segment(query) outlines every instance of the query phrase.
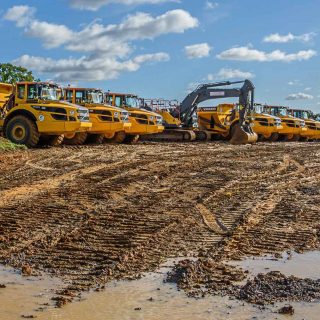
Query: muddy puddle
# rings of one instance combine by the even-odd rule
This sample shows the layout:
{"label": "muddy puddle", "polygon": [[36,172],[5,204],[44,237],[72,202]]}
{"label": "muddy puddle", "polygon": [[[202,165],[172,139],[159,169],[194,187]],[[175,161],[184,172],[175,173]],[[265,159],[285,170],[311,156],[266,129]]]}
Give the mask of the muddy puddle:
{"label": "muddy puddle", "polygon": [[22,319],[23,316],[26,317],[33,315],[53,305],[50,299],[54,296],[54,292],[61,284],[60,280],[45,276],[29,277],[21,276],[20,272],[18,272],[11,268],[2,266],[0,264],[0,320],[9,320]]}
{"label": "muddy puddle", "polygon": [[[6,288],[0,289],[0,320],[9,320],[22,319],[21,315],[34,315],[37,319],[56,320],[138,320],[153,320],[182,319],[186,320],[203,319],[228,319],[232,320],[263,319],[297,319],[314,320],[319,319],[320,303],[291,303],[295,311],[293,316],[278,315],[277,310],[286,303],[278,303],[265,309],[225,297],[206,297],[202,299],[194,299],[186,297],[185,292],[177,291],[175,284],[163,283],[166,274],[172,267],[175,260],[170,260],[156,273],[150,273],[139,280],[114,282],[107,285],[104,291],[91,293],[83,297],[82,301],[77,301],[60,309],[44,305],[51,300],[53,292],[52,287],[59,285],[58,280],[49,278],[23,278],[11,269],[0,268],[0,283],[5,284]],[[249,259],[233,263],[250,271],[251,276],[273,270],[277,270],[287,275],[294,275],[302,277],[319,278],[320,252],[310,252],[303,254],[293,254],[289,260],[287,255],[276,261],[271,257]],[[44,307],[43,311],[35,310]]]}
{"label": "muddy puddle", "polygon": [[270,271],[279,271],[283,274],[288,276],[292,275],[301,278],[305,278],[307,277],[315,280],[320,278],[320,251],[312,251],[301,254],[295,253],[283,253],[281,258],[275,258],[274,256],[256,257],[250,257],[242,261],[232,262],[228,263],[237,266],[249,271],[251,276],[255,276],[259,273],[266,273]]}

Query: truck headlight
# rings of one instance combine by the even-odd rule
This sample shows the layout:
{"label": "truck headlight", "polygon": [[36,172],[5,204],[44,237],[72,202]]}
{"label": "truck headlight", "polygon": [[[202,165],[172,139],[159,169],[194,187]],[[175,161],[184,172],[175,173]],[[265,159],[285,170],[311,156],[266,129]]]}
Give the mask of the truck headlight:
{"label": "truck headlight", "polygon": [[73,110],[72,110],[69,112],[70,116],[74,116],[75,115],[75,111]]}
{"label": "truck headlight", "polygon": [[158,125],[162,125],[163,123],[163,118],[161,117],[157,117],[157,123]]}
{"label": "truck headlight", "polygon": [[149,120],[150,118],[150,121],[154,121],[154,116],[150,116]]}
{"label": "truck headlight", "polygon": [[119,117],[119,113],[118,112],[114,112],[114,118],[118,118]]}

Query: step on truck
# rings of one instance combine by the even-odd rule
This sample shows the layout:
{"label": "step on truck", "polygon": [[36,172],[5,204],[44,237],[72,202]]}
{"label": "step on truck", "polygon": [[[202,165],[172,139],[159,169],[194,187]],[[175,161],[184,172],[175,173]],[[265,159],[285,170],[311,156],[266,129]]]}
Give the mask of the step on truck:
{"label": "step on truck", "polygon": [[164,128],[162,123],[163,121],[162,116],[154,112],[144,109],[140,102],[141,102],[137,95],[124,93],[115,93],[110,91],[105,94],[106,103],[110,104],[113,106],[120,107],[126,109],[129,113],[129,118],[132,125],[129,132],[126,132],[125,135],[118,135],[114,138],[118,140],[116,142],[134,143],[138,141],[141,136],[147,136],[157,134],[163,132]]}
{"label": "step on truck", "polygon": [[104,103],[104,95],[103,90],[91,88],[76,88],[68,87],[64,89],[64,100],[74,104],[88,108],[89,112],[90,120],[92,127],[89,132],[70,134],[65,136],[64,143],[78,145],[85,143],[96,143],[101,144],[105,139],[110,140],[114,139],[118,136],[124,136],[131,131],[131,125],[129,118],[129,112],[123,109],[108,105]]}
{"label": "step on truck", "polygon": [[8,139],[17,144],[23,144],[29,147],[34,147],[41,144],[52,145],[58,145],[63,141],[64,135],[87,132],[93,126],[90,122],[88,109],[60,101],[58,96],[61,89],[58,85],[47,82],[19,82],[15,85],[0,83],[0,129],[3,135]]}

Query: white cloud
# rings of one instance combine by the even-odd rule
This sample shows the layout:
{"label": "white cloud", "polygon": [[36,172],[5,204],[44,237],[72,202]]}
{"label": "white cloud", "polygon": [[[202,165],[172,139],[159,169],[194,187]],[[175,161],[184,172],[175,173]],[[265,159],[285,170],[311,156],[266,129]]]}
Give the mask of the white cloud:
{"label": "white cloud", "polygon": [[[26,35],[32,37],[40,39],[46,49],[62,47],[67,50],[79,52],[84,55],[80,58],[74,58],[54,60],[49,58],[25,55],[14,62],[41,73],[52,74],[55,80],[66,81],[81,80],[99,80],[116,78],[122,72],[132,72],[138,70],[142,64],[168,61],[170,57],[167,53],[162,52],[146,54],[131,57],[134,52],[133,41],[148,39],[152,40],[162,35],[172,33],[182,33],[189,29],[198,27],[198,20],[185,10],[172,10],[155,17],[146,13],[138,13],[128,16],[119,24],[104,25],[96,21],[84,27],[79,31],[72,30],[66,26],[37,20],[33,16],[23,25],[16,26],[23,27]],[[6,20],[17,21],[21,16],[20,12],[13,14],[10,8],[6,15]],[[24,12],[35,12],[29,6]]]}
{"label": "white cloud", "polygon": [[291,94],[285,99],[288,100],[312,100],[314,97],[311,95],[303,93],[299,92],[301,93],[297,93]]}
{"label": "white cloud", "polygon": [[201,58],[208,57],[210,54],[211,48],[208,43],[203,43],[199,44],[196,44],[188,46],[185,46],[185,52],[186,56],[190,59]]}
{"label": "white cloud", "polygon": [[220,59],[225,60],[250,61],[254,61],[265,62],[276,61],[287,62],[308,60],[313,57],[318,53],[313,50],[305,50],[294,53],[289,54],[279,50],[276,50],[269,53],[261,51],[247,47],[235,47],[222,52],[216,56]]}
{"label": "white cloud", "polygon": [[108,57],[102,54],[98,55],[84,56],[77,59],[73,58],[54,60],[55,59],[34,56],[24,55],[12,62],[15,64],[23,66],[27,68],[41,73],[53,75],[53,80],[64,82],[77,81],[95,81],[113,79],[117,78],[121,72],[133,72],[139,70],[142,64],[149,62],[153,62],[168,61],[169,55],[165,53],[156,53],[136,56],[135,58],[123,61],[119,61],[114,58]]}
{"label": "white cloud", "polygon": [[293,41],[309,42],[313,40],[313,39],[317,34],[313,32],[309,33],[308,33],[300,35],[294,35],[291,33],[286,34],[288,35],[281,35],[278,33],[273,34],[266,36],[263,40],[263,42],[272,43],[285,43]]}
{"label": "white cloud", "polygon": [[306,91],[311,91],[313,89],[311,87],[307,87],[303,90]]}
{"label": "white cloud", "polygon": [[9,9],[4,16],[4,19],[10,21],[16,22],[17,27],[23,27],[29,23],[33,18],[35,12],[36,12],[35,8],[27,6],[28,5],[22,5],[20,6],[15,6]]}
{"label": "white cloud", "polygon": [[205,8],[206,6],[206,9],[212,10],[218,7],[220,5],[216,2],[214,2],[207,0],[206,3]]}
{"label": "white cloud", "polygon": [[67,42],[72,42],[75,35],[72,31],[63,25],[59,25],[35,20],[30,23],[28,28],[26,30],[26,34],[31,37],[43,39],[43,43],[46,48],[53,48],[58,47],[63,44]]}
{"label": "white cloud", "polygon": [[182,33],[191,28],[197,27],[199,23],[197,19],[191,16],[189,12],[177,9],[169,11],[161,15],[154,17],[146,13],[138,13],[127,17],[119,24],[105,25],[95,22],[86,26],[80,31],[76,32],[71,30],[66,26],[35,20],[30,21],[25,28],[27,35],[38,38],[43,41],[46,48],[53,48],[65,44],[67,48],[72,51],[88,52],[93,51],[102,51],[106,52],[111,51],[112,54],[120,51],[117,47],[128,52],[130,51],[127,46],[126,42],[135,40],[152,39],[161,35],[172,33]]}
{"label": "white cloud", "polygon": [[70,3],[72,7],[85,10],[90,10],[95,11],[102,7],[113,3],[114,4],[132,5],[151,4],[157,4],[167,2],[181,2],[177,0],[69,0]]}
{"label": "white cloud", "polygon": [[254,78],[255,76],[253,73],[245,71],[242,71],[238,69],[225,68],[221,68],[217,74],[210,74],[207,76],[207,80],[210,81],[217,80],[221,80],[240,79],[247,79]]}

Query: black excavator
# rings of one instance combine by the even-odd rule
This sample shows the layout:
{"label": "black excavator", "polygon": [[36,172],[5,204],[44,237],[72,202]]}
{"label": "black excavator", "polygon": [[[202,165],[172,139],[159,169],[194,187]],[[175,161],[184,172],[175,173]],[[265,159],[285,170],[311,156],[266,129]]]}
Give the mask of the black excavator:
{"label": "black excavator", "polygon": [[[152,137],[152,139],[160,140],[183,141],[206,140],[211,140],[212,135],[220,133],[222,127],[225,135],[229,137],[229,141],[233,144],[240,144],[253,143],[257,141],[258,137],[252,130],[251,125],[252,119],[251,115],[254,109],[254,84],[249,80],[242,80],[244,81],[211,83],[199,85],[196,89],[187,96],[180,105],[162,108],[153,105],[153,110],[159,113],[163,118],[163,124],[166,130],[161,134]],[[219,132],[212,130],[201,130],[198,126],[198,120],[197,111],[199,103],[210,100],[224,99],[225,98],[239,98],[238,103],[230,110],[229,114],[219,115],[217,108],[207,108],[211,121],[217,126],[219,126]],[[241,88],[228,88],[228,86],[242,84]],[[212,124],[209,128],[215,128]]]}

